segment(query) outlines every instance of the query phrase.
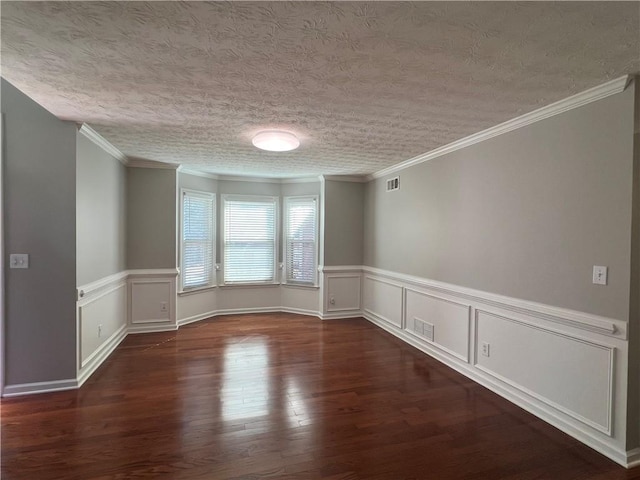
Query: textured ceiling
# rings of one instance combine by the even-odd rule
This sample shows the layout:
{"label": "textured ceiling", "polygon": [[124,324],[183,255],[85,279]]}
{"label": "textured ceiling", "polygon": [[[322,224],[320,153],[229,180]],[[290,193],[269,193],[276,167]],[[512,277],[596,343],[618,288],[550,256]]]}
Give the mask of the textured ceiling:
{"label": "textured ceiling", "polygon": [[[87,123],[128,156],[181,164],[215,173],[285,177],[316,174],[364,174],[374,172],[622,75],[640,71],[640,4],[636,2],[477,2],[294,2],[1,2],[2,76],[60,118]],[[298,134],[303,144],[297,151],[265,154],[249,143],[253,132],[279,126]]]}

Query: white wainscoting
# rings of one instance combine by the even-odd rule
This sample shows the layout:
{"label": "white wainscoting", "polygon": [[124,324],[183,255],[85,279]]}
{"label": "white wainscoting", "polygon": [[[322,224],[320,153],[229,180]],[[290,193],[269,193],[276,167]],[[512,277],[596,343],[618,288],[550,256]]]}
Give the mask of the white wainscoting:
{"label": "white wainscoting", "polygon": [[360,267],[324,267],[322,271],[323,290],[322,309],[322,319],[343,318],[357,316],[361,316],[361,271]]}
{"label": "white wainscoting", "polygon": [[176,280],[177,272],[174,268],[165,270],[145,270],[129,271],[128,276],[129,295],[128,312],[129,333],[142,333],[152,331],[160,331],[173,330],[177,329],[176,316]]}
{"label": "white wainscoting", "polygon": [[93,373],[121,342],[126,337],[127,319],[127,272],[121,272],[83,286],[78,290],[77,315],[77,354],[78,386],[82,385],[87,378]]}
{"label": "white wainscoting", "polygon": [[[405,287],[406,330],[411,333],[441,349],[445,352],[467,363],[469,362],[470,347],[471,305],[458,302],[445,297],[427,293],[414,289]],[[430,332],[426,330],[425,325],[431,325]]]}
{"label": "white wainscoting", "polygon": [[404,304],[403,299],[403,284],[390,280],[365,274],[364,277],[364,312],[368,315],[384,321],[398,328],[403,328],[403,323]]}
{"label": "white wainscoting", "polygon": [[611,427],[614,348],[587,341],[551,330],[476,309],[476,331],[477,345],[489,344],[489,357],[476,350],[475,367],[578,420],[610,436]]}
{"label": "white wainscoting", "polygon": [[292,313],[296,313],[320,317],[318,307],[320,304],[320,289],[316,287],[311,288],[284,284],[280,287],[281,299],[281,311]]}
{"label": "white wainscoting", "polygon": [[178,293],[178,326],[217,316],[223,315],[253,313],[286,312],[314,316],[323,318],[318,310],[319,300],[319,288],[283,284],[279,285],[249,286],[224,286],[197,291]]}
{"label": "white wainscoting", "polygon": [[[637,459],[638,451],[626,452],[626,384],[628,347],[626,322],[618,320],[502,296],[364,266],[362,270],[363,282],[363,315],[370,321],[569,434],[624,466]],[[483,355],[482,344],[488,344],[488,356]]]}

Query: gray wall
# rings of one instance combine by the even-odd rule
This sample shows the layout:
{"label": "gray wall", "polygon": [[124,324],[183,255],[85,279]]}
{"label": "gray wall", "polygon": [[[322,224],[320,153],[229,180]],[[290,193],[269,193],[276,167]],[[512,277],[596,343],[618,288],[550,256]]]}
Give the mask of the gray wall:
{"label": "gray wall", "polygon": [[[401,171],[399,191],[385,193],[385,177],[369,183],[366,188],[364,259],[366,265],[556,306],[627,320],[629,312],[629,296],[633,138],[633,88],[621,93]],[[591,283],[593,265],[609,266],[609,286],[598,286]]]}
{"label": "gray wall", "polygon": [[9,385],[70,379],[76,377],[76,314],[75,309],[76,265],[76,184],[76,128],[73,124],[60,121],[3,79],[1,85],[5,148],[3,158],[5,170],[3,176],[5,261],[7,266],[9,253],[28,253],[30,257],[30,269],[6,269],[5,274],[5,298],[6,302],[5,331],[5,383]]}
{"label": "gray wall", "polygon": [[177,172],[171,169],[127,168],[127,186],[126,191],[127,201],[126,248],[128,269],[148,269],[175,268],[177,264],[176,253],[177,231],[176,202]]}
{"label": "gray wall", "polygon": [[363,233],[364,229],[363,220],[364,197],[365,185],[361,183],[325,180],[324,193],[324,266],[351,265],[361,265],[363,261]]}
{"label": "gray wall", "polygon": [[627,449],[632,450],[640,445],[640,83],[637,77],[634,81],[635,91],[634,147],[633,196],[633,217],[632,236],[630,304],[628,389],[629,389],[627,418]]}
{"label": "gray wall", "polygon": [[82,134],[77,133],[76,194],[76,238],[77,260],[76,268],[78,285],[82,285],[119,272],[126,269],[126,167]]}

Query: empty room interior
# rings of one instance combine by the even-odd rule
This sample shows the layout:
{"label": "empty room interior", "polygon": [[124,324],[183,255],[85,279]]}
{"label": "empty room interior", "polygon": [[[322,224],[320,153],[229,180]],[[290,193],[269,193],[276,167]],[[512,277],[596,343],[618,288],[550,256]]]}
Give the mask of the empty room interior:
{"label": "empty room interior", "polygon": [[640,2],[23,2],[1,1],[1,326],[0,330],[1,470],[3,479],[492,479],[640,479],[640,79]]}

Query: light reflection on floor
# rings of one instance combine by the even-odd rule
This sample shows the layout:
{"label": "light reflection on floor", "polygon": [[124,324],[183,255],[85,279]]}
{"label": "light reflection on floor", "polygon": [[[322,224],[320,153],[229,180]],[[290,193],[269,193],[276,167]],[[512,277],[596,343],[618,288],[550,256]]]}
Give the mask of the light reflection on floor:
{"label": "light reflection on floor", "polygon": [[265,373],[269,363],[269,351],[265,337],[253,336],[227,344],[224,353],[224,373],[220,392],[222,408],[222,417],[224,421],[253,418],[269,414],[270,394],[269,376]]}

